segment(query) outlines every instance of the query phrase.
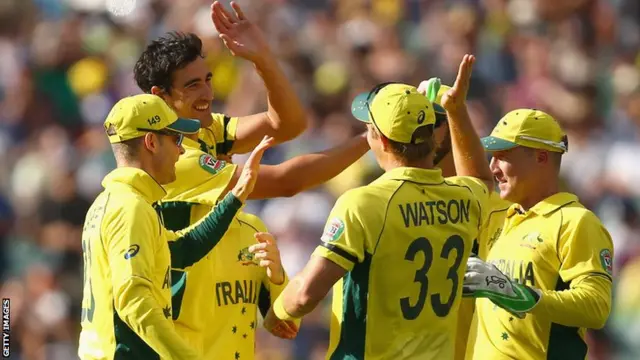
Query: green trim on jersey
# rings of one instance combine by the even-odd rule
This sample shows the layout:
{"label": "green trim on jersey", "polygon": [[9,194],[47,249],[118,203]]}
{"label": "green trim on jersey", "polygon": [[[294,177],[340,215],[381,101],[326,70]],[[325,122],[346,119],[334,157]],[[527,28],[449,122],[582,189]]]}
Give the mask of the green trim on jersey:
{"label": "green trim on jersey", "polygon": [[227,140],[228,134],[228,126],[232,118],[228,116],[224,116],[223,121],[223,142],[216,144],[216,155],[227,155],[231,153],[234,142],[234,140]]}
{"label": "green trim on jersey", "polygon": [[[191,203],[179,201],[161,203],[159,207],[161,211],[162,216],[165,220],[165,226],[168,230],[177,231],[186,228],[190,225],[191,211],[193,204]],[[186,273],[182,271],[171,270],[172,289],[172,316],[173,320],[177,320],[180,314],[182,302],[186,288]],[[178,289],[174,292],[173,290]]]}
{"label": "green trim on jersey", "polygon": [[113,315],[114,332],[116,345],[113,360],[137,360],[141,359],[148,360],[160,360],[160,356],[143,340],[121,320],[115,309]]}
{"label": "green trim on jersey", "polygon": [[[582,360],[586,358],[588,350],[587,345],[581,337],[579,333],[579,328],[566,326],[555,323],[552,322],[549,334],[549,338],[547,350],[547,360]],[[555,290],[558,291],[568,290],[570,287],[570,283],[563,282],[559,276]]]}
{"label": "green trim on jersey", "polygon": [[370,269],[371,267],[372,255],[365,252],[363,263],[357,263],[354,267],[352,271],[347,273],[344,278],[343,289],[343,313],[339,343],[329,359],[333,360],[354,359],[364,359],[365,355],[366,333],[366,321],[368,301]]}
{"label": "green trim on jersey", "polygon": [[175,201],[171,202],[164,202],[159,205],[165,222],[165,226],[168,230],[177,231],[187,228],[190,224],[191,214],[191,209],[194,204],[180,201]]}

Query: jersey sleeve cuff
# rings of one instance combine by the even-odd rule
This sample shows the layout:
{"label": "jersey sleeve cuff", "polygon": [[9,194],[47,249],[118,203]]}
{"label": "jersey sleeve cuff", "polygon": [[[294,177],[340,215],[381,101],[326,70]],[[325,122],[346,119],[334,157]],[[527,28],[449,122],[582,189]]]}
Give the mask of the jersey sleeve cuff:
{"label": "jersey sleeve cuff", "polygon": [[333,244],[327,243],[321,243],[316,249],[312,255],[320,256],[329,260],[335,263],[347,271],[351,271],[355,265],[358,261],[357,257],[338,247]]}

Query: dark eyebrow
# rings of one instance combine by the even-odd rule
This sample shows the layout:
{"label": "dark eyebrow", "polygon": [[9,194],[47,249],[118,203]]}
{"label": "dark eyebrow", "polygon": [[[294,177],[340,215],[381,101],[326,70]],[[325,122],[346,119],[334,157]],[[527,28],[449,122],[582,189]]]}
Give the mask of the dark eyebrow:
{"label": "dark eyebrow", "polygon": [[202,80],[199,78],[192,78],[184,83],[184,87],[187,87],[193,84],[200,82]]}
{"label": "dark eyebrow", "polygon": [[[193,84],[200,82],[202,80],[199,78],[193,78],[185,82],[184,87],[187,87]],[[210,72],[206,74],[205,80],[207,80],[207,81],[212,78],[212,73]]]}

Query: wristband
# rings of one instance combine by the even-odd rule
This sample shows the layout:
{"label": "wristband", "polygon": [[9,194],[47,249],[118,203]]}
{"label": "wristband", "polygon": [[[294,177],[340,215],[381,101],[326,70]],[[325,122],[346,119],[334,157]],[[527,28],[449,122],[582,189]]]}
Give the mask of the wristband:
{"label": "wristband", "polygon": [[284,307],[282,296],[279,296],[273,304],[273,311],[277,318],[281,320],[295,321],[299,319],[299,318],[294,317],[287,312]]}

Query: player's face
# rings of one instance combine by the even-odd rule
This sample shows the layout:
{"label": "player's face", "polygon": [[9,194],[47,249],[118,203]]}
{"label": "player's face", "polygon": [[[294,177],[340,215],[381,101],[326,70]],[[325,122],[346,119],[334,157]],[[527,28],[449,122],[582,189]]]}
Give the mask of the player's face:
{"label": "player's face", "polygon": [[177,113],[181,117],[185,118],[198,119],[201,123],[202,128],[210,126],[212,122],[211,111],[211,103],[213,100],[213,93],[211,85],[212,74],[204,59],[199,57],[184,68],[176,70],[173,74],[172,88],[169,94],[161,94],[165,100]]}
{"label": "player's face", "polygon": [[372,124],[367,124],[367,140],[369,145],[375,156],[379,161],[384,154],[384,152],[380,137],[376,130]]}
{"label": "player's face", "polygon": [[536,170],[535,151],[522,147],[516,147],[508,150],[494,152],[490,164],[490,168],[494,176],[499,188],[501,198],[512,202],[521,203],[531,193],[538,179],[535,175]]}
{"label": "player's face", "polygon": [[152,159],[155,179],[162,185],[170,183],[176,180],[176,171],[175,166],[180,155],[184,153],[184,149],[181,144],[181,138],[178,134],[172,135],[153,133],[146,136],[155,136],[154,144],[153,157]]}

